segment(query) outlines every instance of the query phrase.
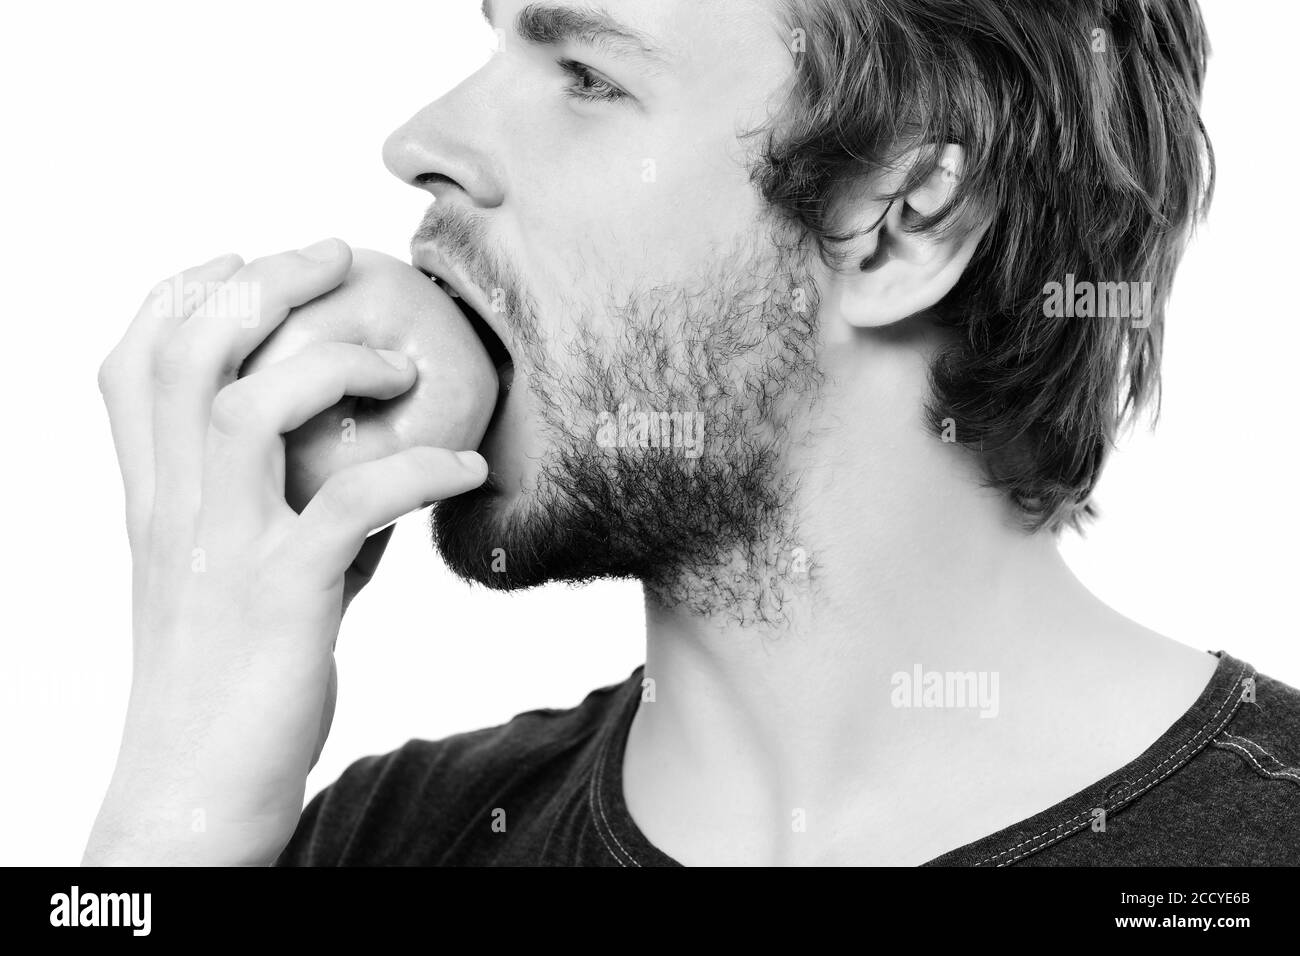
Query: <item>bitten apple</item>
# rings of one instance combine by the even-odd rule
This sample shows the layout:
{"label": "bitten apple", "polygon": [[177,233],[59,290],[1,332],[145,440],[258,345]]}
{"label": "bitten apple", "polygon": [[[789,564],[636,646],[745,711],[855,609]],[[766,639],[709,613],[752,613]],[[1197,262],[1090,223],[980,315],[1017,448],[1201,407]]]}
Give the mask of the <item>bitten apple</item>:
{"label": "bitten apple", "polygon": [[484,346],[457,304],[430,279],[409,264],[373,250],[355,249],[350,274],[337,289],[294,310],[242,366],[241,377],[300,352],[312,344],[333,341],[404,352],[417,367],[417,379],[410,391],[388,402],[350,396],[286,436],[286,501],[299,512],[332,474],[352,464],[378,459],[412,446],[423,445],[460,450],[476,450],[490,421],[498,395],[497,374]]}

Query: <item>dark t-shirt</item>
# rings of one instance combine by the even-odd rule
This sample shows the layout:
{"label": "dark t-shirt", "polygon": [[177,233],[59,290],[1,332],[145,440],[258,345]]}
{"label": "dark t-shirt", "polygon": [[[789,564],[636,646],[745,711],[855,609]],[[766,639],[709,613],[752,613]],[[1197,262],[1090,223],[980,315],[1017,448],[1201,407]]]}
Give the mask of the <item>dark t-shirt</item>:
{"label": "dark t-shirt", "polygon": [[[638,866],[679,865],[644,838],[622,799],[622,763],[626,737],[641,696],[641,667],[622,683],[591,692],[575,709],[526,711],[500,726],[433,741],[413,740],[389,754],[361,758],[308,804],[292,839],[275,865],[561,865]],[[1021,822],[935,858],[925,865],[1300,865],[1300,693],[1220,651],[1216,672],[1194,705],[1136,760],[1077,794]]]}

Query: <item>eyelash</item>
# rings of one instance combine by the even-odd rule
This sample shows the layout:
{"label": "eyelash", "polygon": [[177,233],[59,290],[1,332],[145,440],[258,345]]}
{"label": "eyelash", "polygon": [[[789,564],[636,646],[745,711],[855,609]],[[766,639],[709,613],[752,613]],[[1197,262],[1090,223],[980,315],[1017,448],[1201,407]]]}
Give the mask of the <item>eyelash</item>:
{"label": "eyelash", "polygon": [[[587,89],[579,85],[571,85],[564,88],[564,95],[586,102],[617,102],[628,98],[628,94],[584,64],[570,59],[560,59],[558,64],[562,70],[580,84],[587,84]],[[597,88],[601,92],[592,92],[592,87]]]}

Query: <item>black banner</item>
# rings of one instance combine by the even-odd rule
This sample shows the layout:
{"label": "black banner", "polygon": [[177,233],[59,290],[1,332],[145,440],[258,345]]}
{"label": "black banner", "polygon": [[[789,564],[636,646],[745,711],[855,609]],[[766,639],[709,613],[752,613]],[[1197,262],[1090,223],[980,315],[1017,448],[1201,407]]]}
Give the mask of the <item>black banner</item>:
{"label": "black banner", "polygon": [[1230,947],[1261,931],[1272,937],[1294,924],[1296,872],[1284,869],[1098,869],[1016,868],[984,874],[961,870],[806,870],[779,874],[737,871],[630,876],[627,870],[616,880],[590,872],[373,869],[65,869],[8,869],[0,912],[7,928],[50,939],[73,936],[92,946],[113,939],[143,946],[154,940],[203,943],[269,941],[338,943],[359,938],[443,941],[451,927],[498,940],[523,931],[531,941],[575,942],[606,926],[667,945],[684,925],[694,926],[692,941],[711,928],[732,937],[758,932],[770,943],[775,933],[807,939],[851,929],[858,939],[930,942],[967,939],[987,943],[1026,932],[1054,934],[1040,939],[1154,937],[1175,941],[1196,933]]}

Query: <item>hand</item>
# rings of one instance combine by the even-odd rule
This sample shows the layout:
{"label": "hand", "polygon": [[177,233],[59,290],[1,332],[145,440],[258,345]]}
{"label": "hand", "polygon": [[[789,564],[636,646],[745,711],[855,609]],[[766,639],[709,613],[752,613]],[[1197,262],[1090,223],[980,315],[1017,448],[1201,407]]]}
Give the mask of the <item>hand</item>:
{"label": "hand", "polygon": [[99,371],[123,480],[133,575],[133,681],[118,761],[84,856],[85,864],[265,864],[273,861],[294,831],[302,806],[306,777],[319,754],[333,717],[334,648],[345,602],[370,578],[389,534],[366,535],[423,505],[470,490],[485,481],[488,467],[478,454],[419,446],[335,473],[298,515],[284,500],[285,461],[282,437],[347,395],[384,400],[404,394],[417,377],[409,358],[350,344],[325,342],[237,380],[242,362],[295,308],[337,287],[348,272],[352,251],[337,239],[252,262],[229,255],[190,270],[157,288]]}

